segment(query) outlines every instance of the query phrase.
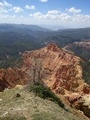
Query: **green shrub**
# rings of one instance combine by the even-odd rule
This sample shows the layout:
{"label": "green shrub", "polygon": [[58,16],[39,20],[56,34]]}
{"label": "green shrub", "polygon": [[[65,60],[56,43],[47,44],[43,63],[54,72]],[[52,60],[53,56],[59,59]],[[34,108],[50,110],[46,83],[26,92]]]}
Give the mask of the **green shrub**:
{"label": "green shrub", "polygon": [[47,87],[43,85],[33,85],[31,86],[30,87],[30,91],[33,91],[36,95],[37,96],[38,96],[44,99],[48,99],[53,101],[59,105],[60,107],[64,108],[64,104],[63,103],[60,99],[60,98],[55,95],[50,88]]}

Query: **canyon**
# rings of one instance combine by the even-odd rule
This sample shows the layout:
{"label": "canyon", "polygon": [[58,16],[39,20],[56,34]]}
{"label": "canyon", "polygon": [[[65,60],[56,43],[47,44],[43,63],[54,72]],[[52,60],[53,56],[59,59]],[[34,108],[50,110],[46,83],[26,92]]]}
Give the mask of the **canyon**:
{"label": "canyon", "polygon": [[[63,99],[64,103],[76,109],[83,111],[86,116],[87,116],[90,118],[89,112],[90,114],[90,85],[86,83],[83,77],[83,69],[81,65],[82,62],[82,65],[85,61],[83,60],[79,57],[63,49],[58,47],[55,43],[50,43],[52,44],[49,44],[45,47],[38,50],[28,51],[24,52],[22,55],[23,60],[22,67],[20,68],[8,68],[7,70],[3,69],[0,69],[0,91],[2,91],[6,88],[12,88],[19,84],[22,85],[30,84],[30,81],[32,81],[34,76],[34,78],[36,80],[40,78],[55,94]],[[34,74],[34,70],[36,70],[36,74]]]}

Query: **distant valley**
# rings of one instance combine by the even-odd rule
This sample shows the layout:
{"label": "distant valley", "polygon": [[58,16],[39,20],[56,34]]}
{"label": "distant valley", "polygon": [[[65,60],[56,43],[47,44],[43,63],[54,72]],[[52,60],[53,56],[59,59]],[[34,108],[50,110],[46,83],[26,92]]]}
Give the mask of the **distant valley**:
{"label": "distant valley", "polygon": [[[64,48],[65,47],[71,44],[73,45],[75,41],[76,42],[82,42],[86,40],[87,38],[89,43],[90,41],[90,28],[71,29],[63,29],[55,31],[50,29],[43,28],[39,26],[35,25],[29,25],[19,24],[21,25],[13,24],[0,24],[0,67],[2,68],[6,68],[10,66],[12,67],[16,65],[20,65],[19,62],[20,60],[21,62],[21,57],[20,59],[21,54],[25,51],[38,49],[44,46],[49,43],[54,42],[60,47]],[[75,44],[76,48],[76,50],[73,46],[73,49],[69,47],[71,51],[75,52],[75,54],[79,56],[84,58],[85,59],[89,60],[90,58],[90,57],[88,57],[90,49],[86,50],[86,48],[82,49],[82,46],[79,46],[79,49],[77,49],[78,44]],[[86,52],[81,56],[81,54],[83,51],[87,51],[87,55]]]}

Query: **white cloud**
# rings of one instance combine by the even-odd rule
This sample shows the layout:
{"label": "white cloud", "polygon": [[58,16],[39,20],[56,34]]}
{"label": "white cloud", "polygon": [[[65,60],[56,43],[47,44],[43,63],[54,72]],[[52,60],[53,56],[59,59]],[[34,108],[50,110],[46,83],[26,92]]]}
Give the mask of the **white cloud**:
{"label": "white cloud", "polygon": [[0,13],[8,13],[8,10],[4,9],[0,9]]}
{"label": "white cloud", "polygon": [[28,15],[31,17],[38,18],[38,19],[42,19],[42,15],[43,16],[40,12],[37,12],[33,14]]}
{"label": "white cloud", "polygon": [[48,2],[48,0],[39,0],[42,2]]}
{"label": "white cloud", "polygon": [[30,14],[30,17],[36,20],[38,20],[42,22],[43,23],[42,21],[44,21],[45,24],[45,21],[48,25],[48,23],[51,24],[57,24],[55,25],[60,24],[64,25],[62,24],[64,24],[65,27],[65,25],[68,26],[66,25],[71,26],[73,25],[73,27],[76,26],[80,27],[86,24],[88,26],[90,26],[90,15],[86,15],[79,13],[82,11],[80,10],[76,11],[78,12],[72,12],[72,13],[71,15],[68,11],[62,12],[58,10],[50,10],[52,11],[47,11],[47,13],[45,14],[40,13],[42,12],[37,12],[33,14]]}
{"label": "white cloud", "polygon": [[7,13],[9,8],[13,7],[12,6],[11,4],[5,1],[1,2],[0,3],[0,13]]}
{"label": "white cloud", "polygon": [[13,6],[9,3],[5,1],[3,1],[4,6],[7,7],[11,7]]}
{"label": "white cloud", "polygon": [[[19,16],[15,14],[14,16],[14,12],[16,13],[25,12],[25,10],[19,7],[5,7],[5,5],[6,3],[2,2],[0,2],[0,22],[6,22],[21,23],[28,24],[26,23],[31,24],[43,24],[52,25],[50,26],[54,25],[58,26],[59,25],[69,27],[83,27],[83,26],[87,27],[85,26],[89,27],[90,25],[90,14],[82,14],[82,13],[81,9],[77,9],[74,7],[63,10],[65,11],[63,12],[56,9],[52,10],[48,10],[46,13],[38,12],[33,13],[33,12],[28,16],[29,15],[25,16],[23,14],[23,17],[21,13],[20,15],[21,16]],[[30,8],[34,9],[34,7],[31,7],[32,5],[31,6],[27,5],[24,7],[27,9],[32,9]],[[13,12],[13,16],[12,16],[8,13]],[[10,6],[8,5],[6,5],[6,6]]]}
{"label": "white cloud", "polygon": [[1,1],[0,4],[0,8],[4,7],[4,5]]}
{"label": "white cloud", "polygon": [[19,7],[13,7],[13,9],[15,13],[20,13],[25,11],[21,8]]}
{"label": "white cloud", "polygon": [[77,14],[81,12],[81,9],[76,9],[75,7],[71,7],[73,8],[67,9],[65,10],[68,11],[70,13],[72,13]]}
{"label": "white cloud", "polygon": [[2,2],[0,2],[0,7],[4,7],[2,8],[7,7],[8,7],[8,8],[13,6],[9,3],[5,1]]}
{"label": "white cloud", "polygon": [[61,11],[56,10],[53,10],[49,11],[45,14],[43,14],[39,12],[33,13],[35,14],[30,14],[30,16],[35,18],[38,19],[52,20],[64,21],[65,20],[70,20],[71,16],[66,13],[62,13]]}
{"label": "white cloud", "polygon": [[59,10],[50,10],[52,11],[48,11],[48,14],[56,15],[62,12],[58,11]]}
{"label": "white cloud", "polygon": [[3,19],[7,19],[5,18],[9,19],[13,19],[17,16],[13,15],[11,16],[7,14],[6,15],[0,14],[0,18]]}
{"label": "white cloud", "polygon": [[8,12],[5,8],[4,4],[1,2],[0,3],[0,13],[4,13]]}
{"label": "white cloud", "polygon": [[34,5],[28,6],[30,5],[26,5],[25,8],[28,9],[35,10],[35,6]]}

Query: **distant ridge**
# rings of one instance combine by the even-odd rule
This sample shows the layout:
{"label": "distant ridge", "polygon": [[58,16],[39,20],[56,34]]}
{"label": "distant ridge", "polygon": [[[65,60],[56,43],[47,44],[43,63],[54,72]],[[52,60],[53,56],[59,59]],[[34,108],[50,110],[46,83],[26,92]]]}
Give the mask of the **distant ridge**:
{"label": "distant ridge", "polygon": [[3,31],[1,30],[5,31],[9,30],[7,31],[13,31],[22,29],[26,29],[34,31],[43,31],[44,32],[49,31],[53,31],[50,29],[44,28],[37,25],[33,25],[19,24],[12,24],[2,23],[4,24],[0,24],[0,31]]}

